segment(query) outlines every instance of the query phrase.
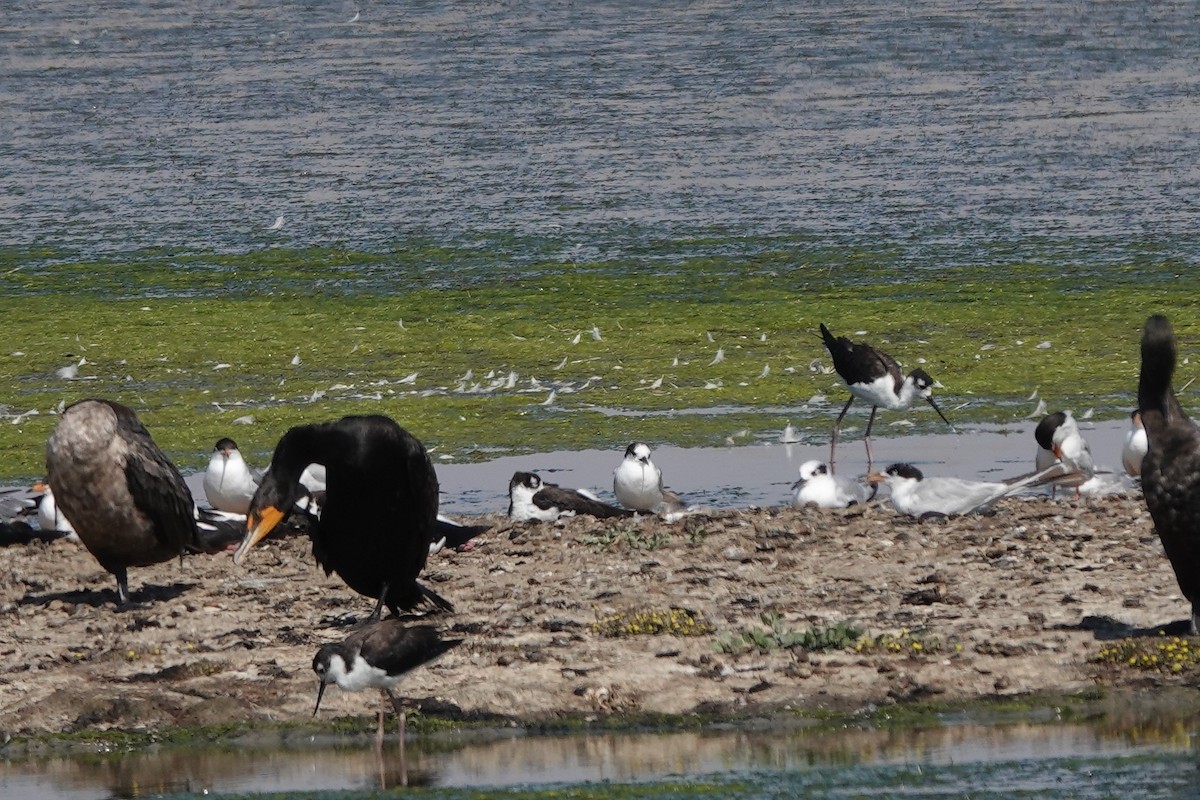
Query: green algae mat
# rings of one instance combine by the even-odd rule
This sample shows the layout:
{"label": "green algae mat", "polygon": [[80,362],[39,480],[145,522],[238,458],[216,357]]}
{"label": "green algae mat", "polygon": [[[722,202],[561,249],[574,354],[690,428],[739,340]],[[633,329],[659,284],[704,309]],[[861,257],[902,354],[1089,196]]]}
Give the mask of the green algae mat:
{"label": "green algae mat", "polygon": [[[920,364],[945,386],[935,394],[955,423],[1007,422],[1029,414],[1034,390],[1053,408],[1095,409],[1098,418],[1125,415],[1136,393],[1139,330],[1148,313],[1167,313],[1181,341],[1179,386],[1192,377],[1189,357],[1200,337],[1188,268],[1149,253],[1145,263],[1087,269],[1057,264],[1006,264],[1000,267],[894,267],[887,253],[840,253],[783,244],[750,253],[710,257],[702,242],[672,248],[675,256],[568,262],[536,254],[493,261],[488,251],[419,247],[390,254],[274,250],[238,255],[152,253],[99,262],[55,258],[49,253],[5,253],[0,261],[5,343],[0,354],[0,479],[13,482],[41,475],[44,444],[62,404],[95,395],[132,405],[159,442],[186,472],[202,467],[215,440],[231,434],[254,461],[263,462],[281,433],[294,424],[362,412],[393,416],[442,457],[468,461],[502,453],[623,446],[632,439],[689,446],[721,444],[736,430],[747,440],[773,438],[789,421],[811,443],[825,442],[832,419],[847,396],[817,335],[818,324],[886,350],[909,369]],[[904,414],[885,414],[881,422],[909,419],[922,431],[941,424],[928,408]]]}

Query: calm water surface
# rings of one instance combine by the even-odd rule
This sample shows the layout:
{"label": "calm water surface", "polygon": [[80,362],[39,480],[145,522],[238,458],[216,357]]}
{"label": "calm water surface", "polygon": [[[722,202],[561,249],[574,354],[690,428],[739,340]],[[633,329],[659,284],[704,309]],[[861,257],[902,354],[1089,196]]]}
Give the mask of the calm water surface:
{"label": "calm water surface", "polygon": [[567,261],[642,252],[653,243],[655,259],[721,250],[754,252],[770,236],[794,236],[849,250],[889,249],[901,267],[938,267],[945,259],[991,267],[1015,258],[1050,259],[1087,273],[1142,255],[1200,262],[1196,231],[1200,162],[1195,157],[1200,106],[1200,18],[1191,2],[762,2],[577,3],[217,2],[210,3],[7,0],[0,19],[0,241],[27,260],[129,253],[149,248],[247,252],[276,245],[389,250],[420,240],[497,251],[492,271],[547,252]]}
{"label": "calm water surface", "polygon": [[854,727],[832,731],[727,731],[507,738],[467,745],[420,746],[411,741],[403,757],[393,740],[378,755],[370,746],[298,741],[273,746],[251,743],[235,748],[177,749],[68,758],[60,756],[0,761],[0,792],[23,799],[141,797],[184,792],[217,794],[273,791],[292,798],[319,791],[354,793],[403,785],[437,788],[439,797],[466,797],[470,788],[557,787],[603,782],[616,785],[659,780],[737,785],[737,789],[718,789],[699,797],[861,796],[865,792],[886,796],[1010,796],[1021,791],[1032,797],[1165,796],[1200,784],[1195,742],[1178,724],[1158,726],[1144,722],[1132,726],[1086,725],[1061,723],[984,725],[960,722],[927,729],[884,730]]}
{"label": "calm water surface", "polygon": [[[752,443],[740,438],[731,446],[702,448],[658,447],[653,454],[653,461],[663,472],[665,482],[690,504],[706,508],[736,508],[776,506],[789,503],[800,465],[809,459],[829,460],[828,432],[789,445],[774,441]],[[1036,420],[1025,420],[1006,425],[973,426],[952,434],[872,436],[876,470],[900,461],[916,464],[925,474],[994,481],[1016,477],[1033,469],[1037,445],[1033,435]],[[452,514],[478,514],[506,510],[508,503],[507,484],[515,471],[537,471],[545,480],[565,486],[588,489],[609,502],[616,503],[611,493],[613,469],[622,461],[622,450],[590,450],[504,456],[474,463],[438,462],[436,466],[442,495],[441,511]],[[1079,424],[1100,470],[1112,472],[1111,489],[1134,491],[1133,482],[1122,481],[1120,452],[1129,423],[1125,420],[1097,422],[1083,421]],[[865,476],[867,467],[861,427],[847,426],[837,452],[837,468],[840,474]],[[202,495],[202,474],[188,478],[195,491]]]}

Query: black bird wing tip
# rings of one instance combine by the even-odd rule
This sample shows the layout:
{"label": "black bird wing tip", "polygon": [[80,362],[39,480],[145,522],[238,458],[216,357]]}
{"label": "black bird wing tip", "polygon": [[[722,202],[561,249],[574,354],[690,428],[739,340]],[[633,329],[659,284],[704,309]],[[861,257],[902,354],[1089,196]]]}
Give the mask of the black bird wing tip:
{"label": "black bird wing tip", "polygon": [[479,524],[467,525],[454,522],[439,520],[435,521],[433,541],[445,538],[445,547],[456,548],[476,537],[492,529],[492,524]]}
{"label": "black bird wing tip", "polygon": [[178,547],[180,551],[195,549],[200,545],[193,512],[194,502],[189,489],[178,470],[153,442],[148,433],[143,437],[139,435],[126,439],[130,447],[123,470],[130,494],[136,507],[153,522],[155,533],[165,544]]}
{"label": "black bird wing tip", "polygon": [[834,336],[827,326],[822,322],[820,325],[820,336],[823,340],[827,348],[832,355],[841,350],[849,350],[853,348],[853,344],[847,338]]}
{"label": "black bird wing tip", "polygon": [[440,651],[437,655],[440,655],[464,643],[465,638],[455,638],[451,639],[438,639]]}
{"label": "black bird wing tip", "polygon": [[444,598],[439,594],[425,585],[417,583],[422,599],[426,600],[442,611],[451,612],[455,611],[452,603]]}

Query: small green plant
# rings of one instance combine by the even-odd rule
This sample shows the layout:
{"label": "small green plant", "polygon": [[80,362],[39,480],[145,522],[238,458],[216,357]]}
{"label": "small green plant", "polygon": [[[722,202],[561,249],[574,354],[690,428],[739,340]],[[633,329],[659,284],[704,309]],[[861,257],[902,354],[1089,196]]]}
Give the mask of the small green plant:
{"label": "small green plant", "polygon": [[588,534],[581,536],[580,543],[597,553],[622,544],[630,550],[656,550],[668,543],[668,536],[660,531],[648,533],[639,527],[619,525],[615,525],[596,534]]}
{"label": "small green plant", "polygon": [[1200,663],[1200,641],[1176,636],[1167,637],[1161,630],[1158,638],[1149,639],[1126,638],[1103,646],[1090,660],[1094,662],[1144,671],[1154,671],[1169,674],[1178,674],[1194,670]]}
{"label": "small green plant", "polygon": [[666,610],[650,609],[627,613],[623,612],[600,618],[591,624],[592,631],[602,636],[614,638],[621,638],[640,635],[652,635],[667,634],[675,636],[693,636],[708,635],[715,630],[702,613],[680,608],[671,608]]}
{"label": "small green plant", "polygon": [[923,631],[912,631],[903,627],[898,633],[884,633],[873,637],[863,636],[853,645],[856,653],[871,654],[879,653],[916,656],[942,652],[943,644],[938,638],[926,636]]}
{"label": "small green plant", "polygon": [[778,611],[771,610],[763,613],[760,618],[767,628],[751,627],[736,633],[728,633],[718,638],[714,645],[717,652],[736,653],[751,649],[769,652],[774,650],[799,648],[809,651],[817,651],[845,649],[854,644],[862,635],[862,630],[847,622],[840,622],[827,628],[811,628],[802,632],[786,626],[782,616]]}

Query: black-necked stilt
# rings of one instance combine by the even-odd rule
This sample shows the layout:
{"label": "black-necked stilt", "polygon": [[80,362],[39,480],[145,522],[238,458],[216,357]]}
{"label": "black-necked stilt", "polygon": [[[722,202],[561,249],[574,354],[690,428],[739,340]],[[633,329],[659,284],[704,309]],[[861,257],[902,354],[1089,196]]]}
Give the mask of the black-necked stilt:
{"label": "black-necked stilt", "polygon": [[47,482],[53,487],[56,502],[75,527],[81,541],[103,567],[117,578],[119,605],[129,603],[127,568],[153,565],[203,548],[197,532],[193,499],[180,473],[155,443],[134,412],[120,403],[88,398],[66,408],[46,447]]}
{"label": "black-necked stilt", "polygon": [[246,536],[234,556],[235,563],[241,563],[251,548],[278,524],[308,491],[299,479],[311,463],[326,467],[327,483],[319,518],[309,525],[314,557],[327,573],[336,572],[353,591],[379,600],[370,618],[379,619],[385,606],[397,615],[401,609],[411,610],[426,599],[445,610],[453,609],[450,603],[417,581],[434,539],[438,502],[438,479],[422,443],[387,416],[348,416],[336,421],[295,426],[282,436],[250,506]]}
{"label": "black-necked stilt", "polygon": [[1131,477],[1140,478],[1142,464],[1148,448],[1147,434],[1139,411],[1135,410],[1131,415],[1131,426],[1124,439],[1122,449],[1122,464],[1125,471]]}
{"label": "black-necked stilt", "polygon": [[205,473],[202,484],[208,503],[218,511],[245,515],[248,511],[250,502],[258,486],[257,478],[243,458],[235,441],[230,438],[222,438],[216,444]]}
{"label": "black-necked stilt", "polygon": [[1141,469],[1143,493],[1155,527],[1183,594],[1191,605],[1190,630],[1195,635],[1200,627],[1200,431],[1183,410],[1171,386],[1176,360],[1176,343],[1170,323],[1165,316],[1155,315],[1146,320],[1141,343],[1141,368],[1138,393],[1138,408],[1147,435],[1148,447]]}
{"label": "black-necked stilt", "polygon": [[811,505],[823,508],[843,508],[867,501],[874,492],[851,478],[830,474],[827,464],[818,460],[809,460],[800,465],[799,470],[800,479],[792,486],[794,505],[803,507]]}
{"label": "black-necked stilt", "polygon": [[509,483],[510,502],[508,516],[515,521],[553,521],[564,516],[587,515],[602,518],[633,516],[633,511],[604,503],[597,498],[585,492],[544,482],[535,472],[515,472]]}
{"label": "black-necked stilt", "polygon": [[[461,643],[461,639],[442,639],[436,627],[425,625],[407,626],[396,617],[368,623],[354,631],[344,641],[323,645],[313,659],[313,669],[320,681],[313,716],[317,714],[326,687],[332,682],[345,691],[360,691],[371,688],[378,688],[388,697],[399,720],[401,742],[404,737],[405,710],[393,690],[406,673],[440,657],[447,651]],[[383,711],[380,711],[377,743],[381,743],[383,735]]]}
{"label": "black-necked stilt", "polygon": [[907,463],[891,464],[882,474],[873,474],[867,479],[875,484],[885,483],[890,487],[893,506],[901,513],[919,518],[929,515],[938,516],[963,515],[983,510],[1001,498],[1014,494],[1028,487],[1038,485],[1047,478],[1045,472],[1032,473],[1011,483],[974,481],[950,477],[925,477],[919,469]]}
{"label": "black-necked stilt", "polygon": [[664,489],[661,470],[651,461],[651,448],[643,442],[633,442],[626,448],[622,462],[615,468],[613,489],[618,502],[626,508],[641,512],[663,512],[670,514],[682,511],[684,506],[682,499],[669,489]]}
{"label": "black-necked stilt", "polygon": [[820,326],[821,335],[834,363],[834,368],[848,386],[851,395],[838,416],[833,427],[829,466],[833,470],[839,429],[842,420],[857,396],[872,404],[872,408],[864,439],[867,453],[869,473],[873,464],[870,441],[870,435],[878,407],[890,410],[908,409],[917,397],[927,401],[948,426],[953,427],[932,398],[932,389],[938,384],[921,368],[914,369],[905,378],[898,363],[889,355],[867,344],[855,343],[844,337],[834,337],[822,322]]}
{"label": "black-necked stilt", "polygon": [[1035,469],[1040,472],[1056,464],[1061,465],[1061,474],[1053,478],[1050,485],[1057,487],[1079,488],[1093,478],[1096,470],[1089,446],[1082,435],[1071,411],[1061,411],[1048,415],[1041,420],[1035,429],[1035,438],[1039,446],[1035,461]]}

